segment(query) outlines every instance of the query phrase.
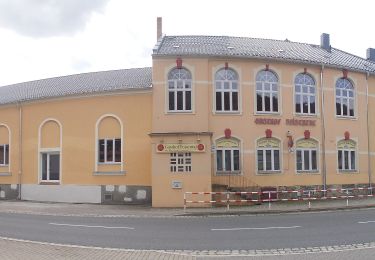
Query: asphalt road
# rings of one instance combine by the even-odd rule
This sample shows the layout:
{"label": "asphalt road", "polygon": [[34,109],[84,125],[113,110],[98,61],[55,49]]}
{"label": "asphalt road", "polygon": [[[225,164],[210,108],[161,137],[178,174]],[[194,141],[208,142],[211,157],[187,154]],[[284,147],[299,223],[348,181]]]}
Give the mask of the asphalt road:
{"label": "asphalt road", "polygon": [[21,239],[54,243],[104,247],[140,249],[175,250],[238,250],[312,247],[362,243],[375,241],[375,209],[364,210],[294,214],[246,216],[218,217],[144,218],[112,218],[90,217],[46,216],[24,214],[0,213],[0,236]]}

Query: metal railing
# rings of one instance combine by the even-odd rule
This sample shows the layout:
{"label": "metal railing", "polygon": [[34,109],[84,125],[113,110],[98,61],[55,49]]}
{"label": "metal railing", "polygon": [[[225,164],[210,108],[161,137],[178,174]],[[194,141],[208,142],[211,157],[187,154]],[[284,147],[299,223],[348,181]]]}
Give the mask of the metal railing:
{"label": "metal railing", "polygon": [[[213,205],[218,204],[225,205],[227,210],[230,211],[230,205],[234,203],[237,204],[253,202],[256,203],[268,203],[268,209],[271,209],[271,202],[290,201],[307,201],[309,210],[311,207],[311,201],[324,200],[329,200],[346,199],[346,206],[349,206],[349,199],[374,197],[373,191],[375,187],[365,187],[361,188],[331,189],[295,190],[271,191],[247,192],[232,192],[228,191],[222,192],[184,192],[184,212],[189,204],[209,204]],[[188,197],[190,194],[191,196],[198,195],[205,196],[210,195],[210,199],[206,200],[189,200]],[[212,199],[212,195],[219,195],[219,198],[215,200]],[[288,194],[290,198],[281,198],[284,196]],[[234,197],[240,195],[240,199]],[[367,192],[367,194],[358,194],[361,193]]]}

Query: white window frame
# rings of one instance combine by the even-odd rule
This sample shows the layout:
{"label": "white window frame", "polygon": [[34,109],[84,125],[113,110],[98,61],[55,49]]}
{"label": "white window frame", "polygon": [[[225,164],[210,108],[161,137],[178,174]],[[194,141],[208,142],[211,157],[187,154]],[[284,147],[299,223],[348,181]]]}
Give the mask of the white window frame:
{"label": "white window frame", "polygon": [[176,173],[191,172],[192,172],[192,157],[191,153],[187,152],[178,152],[176,153],[170,153],[170,172]]}
{"label": "white window frame", "polygon": [[[282,153],[280,148],[265,148],[261,147],[263,148],[257,148],[256,153],[256,160],[257,172],[261,174],[273,173],[277,173],[281,172],[281,165],[282,157]],[[258,165],[258,151],[262,151],[263,157],[263,170],[259,170]],[[267,163],[266,156],[266,151],[271,151],[271,170],[267,170],[266,167]],[[276,150],[277,151],[279,152],[279,169],[277,170],[275,170],[275,160],[274,156]]]}
{"label": "white window frame", "polygon": [[[255,113],[258,114],[279,114],[280,112],[280,89],[277,74],[271,71],[265,70],[261,70],[263,71],[258,72],[256,76],[255,95]],[[276,81],[269,81],[268,79],[264,80],[259,80],[260,74],[261,73],[271,73],[276,79]],[[266,94],[269,94],[270,98],[270,111],[266,111],[265,106],[265,98]],[[258,93],[260,93],[262,98],[262,110],[258,112]],[[272,98],[275,94],[277,98],[277,111],[273,111],[273,100]],[[269,90],[265,90],[265,84],[269,84]],[[261,86],[261,90],[258,90],[258,85],[260,84]],[[273,86],[276,86],[276,90],[273,90]],[[265,77],[269,78],[268,76]]]}
{"label": "white window frame", "polygon": [[[228,68],[229,69],[222,68],[215,73],[214,90],[214,111],[217,113],[238,113],[240,108],[239,109],[240,103],[240,99],[239,84],[238,75],[235,70]],[[217,100],[216,95],[217,93],[221,93],[221,104],[222,106],[221,110],[217,110]],[[229,110],[225,110],[225,93],[229,93],[229,104],[230,108]],[[233,109],[233,93],[237,93],[237,109]],[[233,77],[229,77],[228,73],[231,72]],[[226,84],[228,84],[228,88],[224,88]],[[234,86],[233,88],[234,84],[238,85],[235,89]],[[224,72],[225,74],[223,75],[219,75]],[[218,79],[219,76],[222,79]]]}
{"label": "white window frame", "polygon": [[[98,139],[98,163],[101,164],[121,164],[122,152],[122,142],[121,138],[100,138],[102,139]],[[107,158],[107,144],[109,140],[111,140],[113,144],[112,151],[113,156],[113,160],[112,161],[108,161]],[[116,155],[115,153],[116,149],[115,140],[120,140],[120,161],[118,162],[115,161]],[[103,140],[104,140],[104,162],[100,162],[100,141]]]}
{"label": "white window frame", "polygon": [[[318,158],[319,155],[318,150],[317,148],[296,148],[295,156],[296,160],[296,169],[297,173],[302,173],[317,172],[319,171]],[[301,152],[302,168],[301,170],[298,170],[297,164],[298,162],[298,158],[297,154],[299,151]],[[309,162],[309,169],[305,169],[305,163],[304,156],[305,156],[304,152],[307,151],[309,152],[308,158]],[[315,151],[316,153],[316,169],[313,169],[312,166],[312,152]]]}
{"label": "white window frame", "polygon": [[[45,148],[47,149],[42,149],[42,151],[40,151],[40,182],[44,183],[48,182],[53,183],[60,183],[61,181],[61,163],[62,165],[61,158],[61,151],[58,149],[53,149]],[[58,155],[59,157],[59,179],[57,180],[50,180],[50,166],[49,164],[51,155]],[[43,180],[43,154],[46,154],[47,156],[47,170],[46,168],[47,179],[45,180]]]}
{"label": "white window frame", "polygon": [[[180,68],[174,68],[168,73],[167,88],[167,111],[170,112],[174,113],[185,112],[192,112],[193,104],[193,92],[191,72],[188,69],[184,68],[178,69]],[[182,92],[182,100],[183,104],[182,105],[183,109],[178,110],[177,95],[178,92]],[[174,108],[170,110],[169,102],[170,104],[169,95],[170,93],[174,93]],[[186,93],[190,91],[190,109],[186,109]],[[175,70],[179,70],[179,78],[171,78],[171,73]],[[181,70],[187,71],[186,72],[188,77],[186,78],[181,78]],[[182,84],[182,88],[178,88],[178,84]],[[169,88],[171,83],[173,84],[173,88]],[[187,84],[191,87],[187,88],[186,89],[186,85]]]}
{"label": "white window frame", "polygon": [[[230,174],[237,175],[241,173],[241,157],[240,148],[219,148],[217,149],[216,150],[215,157],[216,173],[219,175],[226,174]],[[230,167],[230,171],[226,170],[226,155],[225,151],[230,151],[231,163]],[[217,152],[220,151],[222,152],[222,170],[218,170],[217,159]],[[238,151],[238,160],[239,160],[238,164],[239,168],[238,170],[234,170],[234,151]]]}
{"label": "white window frame", "polygon": [[[338,170],[340,173],[351,172],[356,172],[357,170],[357,153],[356,149],[348,149],[346,148],[342,149],[342,148],[337,150],[337,156]],[[344,169],[345,165],[345,155],[344,157],[345,152],[348,152],[348,163],[349,169]],[[352,152],[354,152],[355,157],[354,161],[355,165],[355,168],[352,167],[352,163],[351,156]],[[342,152],[341,161],[342,165],[342,169],[339,168],[339,154],[340,150]]]}
{"label": "white window frame", "polygon": [[[356,92],[353,84],[349,79],[345,78],[340,78],[336,81],[335,88],[335,113],[336,117],[345,118],[355,118],[356,116]],[[338,87],[340,79],[341,80],[345,81],[345,86],[343,87]],[[340,108],[341,112],[342,113],[338,114],[337,105],[337,99],[339,99]],[[350,103],[352,100],[353,108],[353,115],[350,115]],[[344,113],[343,108],[345,102],[347,106],[347,115],[344,115]],[[344,91],[347,91],[346,95],[343,94]],[[341,92],[339,93],[341,94],[337,95],[337,91]],[[352,93],[352,97],[350,97],[350,93]],[[351,89],[346,88],[349,86]]]}
{"label": "white window frame", "polygon": [[[297,115],[316,115],[317,113],[317,90],[315,82],[313,78],[309,75],[300,73],[295,77],[295,81],[294,88],[295,92],[294,99],[295,103],[294,110]],[[304,97],[306,97],[308,102],[308,111],[307,113],[303,112],[303,103]],[[300,107],[301,111],[297,113],[297,96],[299,96],[300,100]],[[311,107],[312,99],[314,99],[314,107],[315,111],[313,114],[311,111]],[[297,80],[298,77],[303,77],[303,83],[298,83]],[[297,91],[297,87],[299,87],[301,91]],[[311,93],[311,89],[315,89],[313,93]],[[307,92],[304,92],[304,89],[307,89]],[[311,83],[313,84],[308,84]]]}
{"label": "white window frame", "polygon": [[[1,148],[2,146],[3,152],[4,150],[3,155],[3,163],[0,163],[0,166],[9,166],[10,157],[9,154],[10,148],[9,144],[3,144],[1,145],[0,146]],[[8,152],[6,151],[6,147],[8,147]],[[7,160],[5,159],[8,159],[8,163],[6,163]]]}

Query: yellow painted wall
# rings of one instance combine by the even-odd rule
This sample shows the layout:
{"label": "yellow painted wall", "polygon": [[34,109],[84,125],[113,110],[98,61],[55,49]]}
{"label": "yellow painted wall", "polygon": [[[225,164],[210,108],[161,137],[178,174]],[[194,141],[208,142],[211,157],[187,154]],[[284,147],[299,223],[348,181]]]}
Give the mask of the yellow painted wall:
{"label": "yellow painted wall", "polygon": [[[132,185],[151,186],[151,178],[150,174],[151,168],[150,143],[148,135],[151,130],[151,91],[140,92],[130,91],[111,96],[97,96],[77,98],[67,98],[27,103],[22,105],[23,143],[23,165],[22,184],[38,184],[38,135],[39,127],[43,121],[49,118],[56,120],[62,124],[62,163],[61,184],[103,185],[107,184],[120,185]],[[95,162],[95,143],[95,129],[98,118],[106,114],[113,114],[120,118],[124,127],[124,145],[123,149],[124,159],[124,170],[126,174],[122,176],[94,176]],[[12,136],[11,152],[12,172],[12,177],[0,176],[0,183],[11,184],[18,183],[17,175],[18,169],[18,128],[19,112],[18,107],[0,108],[0,124],[5,123],[11,128]],[[57,123],[50,121],[45,124],[42,129],[42,147],[56,147],[58,138]],[[113,123],[109,118],[107,126],[103,127],[101,135],[111,134]],[[108,121],[104,118],[103,122]]]}
{"label": "yellow painted wall", "polygon": [[[211,58],[212,59],[203,58],[199,59],[182,57],[184,67],[191,71],[193,79],[193,113],[171,113],[167,111],[166,89],[168,72],[176,66],[176,57],[166,58],[154,57],[153,64],[154,99],[153,114],[153,132],[190,131],[196,132],[204,131],[213,133],[212,141],[224,137],[224,130],[230,127],[233,136],[241,140],[243,153],[242,162],[243,176],[255,185],[268,186],[323,185],[322,162],[322,114],[324,114],[325,122],[325,133],[327,185],[340,184],[363,184],[368,183],[368,170],[366,116],[366,74],[349,71],[348,77],[353,83],[356,91],[355,118],[349,119],[337,118],[335,110],[335,81],[343,76],[342,70],[324,67],[323,75],[324,106],[321,110],[321,67],[303,64],[290,64],[258,60],[240,59],[232,59],[228,60]],[[214,91],[213,84],[215,72],[224,66],[227,61],[230,68],[234,69],[239,75],[240,109],[239,113],[219,113],[214,111]],[[255,78],[257,73],[265,68],[268,63],[270,69],[278,75],[280,88],[279,97],[279,113],[270,115],[263,114],[257,115],[255,109]],[[256,138],[265,137],[265,131],[269,127],[273,132],[273,136],[279,138],[282,143],[282,174],[259,175],[256,171]],[[304,130],[309,130],[312,138],[318,140],[320,156],[318,161],[319,173],[297,173],[295,168],[296,160],[295,154],[288,151],[286,133],[291,131],[294,141],[304,137]],[[316,82],[317,114],[312,116],[298,115],[294,112],[294,79],[297,74],[304,72],[304,67]],[[358,171],[354,173],[338,173],[336,142],[344,138],[344,131],[349,131],[351,138],[357,141],[357,158]],[[286,125],[286,119],[308,119],[315,120],[315,126],[300,126]],[[260,125],[255,123],[255,118],[268,118],[281,119],[280,125]],[[198,185],[191,188],[198,189]]]}
{"label": "yellow painted wall", "polygon": [[41,148],[56,148],[60,147],[60,142],[61,138],[60,133],[60,127],[57,122],[53,121],[48,121],[41,125],[41,141],[40,139]]}

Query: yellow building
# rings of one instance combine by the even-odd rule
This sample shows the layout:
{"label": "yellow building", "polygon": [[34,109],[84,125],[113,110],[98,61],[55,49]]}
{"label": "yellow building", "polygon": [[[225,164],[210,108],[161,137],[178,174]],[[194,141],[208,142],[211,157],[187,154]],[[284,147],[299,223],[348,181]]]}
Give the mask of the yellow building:
{"label": "yellow building", "polygon": [[215,190],[259,190],[263,189],[292,190],[310,188],[370,187],[375,180],[371,173],[374,167],[375,101],[375,49],[367,49],[367,60],[331,47],[328,34],[322,34],[320,45],[274,40],[217,36],[162,36],[159,22],[158,39],[152,54],[152,68],[134,69],[81,74],[21,83],[0,88],[0,199],[103,203],[151,203],[156,207],[182,206],[184,191],[209,192]]}

